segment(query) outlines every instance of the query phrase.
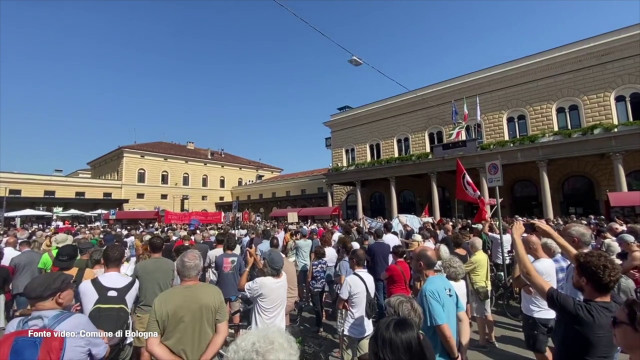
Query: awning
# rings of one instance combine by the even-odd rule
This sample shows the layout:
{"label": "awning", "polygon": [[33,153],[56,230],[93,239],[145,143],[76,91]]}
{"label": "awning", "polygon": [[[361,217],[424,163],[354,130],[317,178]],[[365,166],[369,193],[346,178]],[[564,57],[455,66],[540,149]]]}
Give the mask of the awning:
{"label": "awning", "polygon": [[608,197],[611,207],[629,207],[640,206],[640,191],[630,191],[626,192],[611,192],[607,193]]}
{"label": "awning", "polygon": [[[159,211],[117,211],[116,214],[115,220],[126,220],[147,219],[159,219]],[[103,215],[103,220],[110,220],[110,215],[111,214],[107,213]]]}
{"label": "awning", "polygon": [[285,209],[277,209],[273,211],[270,215],[270,217],[285,217],[289,216],[286,214],[291,213],[297,213],[302,209],[300,208],[289,208]]}
{"label": "awning", "polygon": [[298,212],[298,216],[323,216],[328,217],[334,215],[340,215],[340,209],[339,205],[334,207],[317,207],[303,208]]}

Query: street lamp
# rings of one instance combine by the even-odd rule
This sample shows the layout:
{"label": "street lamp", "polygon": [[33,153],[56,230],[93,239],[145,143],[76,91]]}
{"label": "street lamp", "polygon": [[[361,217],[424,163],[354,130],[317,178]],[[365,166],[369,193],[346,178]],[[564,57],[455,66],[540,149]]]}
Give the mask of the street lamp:
{"label": "street lamp", "polygon": [[354,55],[347,61],[350,63],[350,64],[356,67],[358,67],[364,64],[363,60]]}

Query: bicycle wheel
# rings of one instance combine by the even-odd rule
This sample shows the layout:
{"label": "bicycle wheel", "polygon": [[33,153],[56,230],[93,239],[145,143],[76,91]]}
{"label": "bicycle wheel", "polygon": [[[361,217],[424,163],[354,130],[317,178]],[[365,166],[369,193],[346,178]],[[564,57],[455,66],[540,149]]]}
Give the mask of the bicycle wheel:
{"label": "bicycle wheel", "polygon": [[520,296],[519,292],[515,292],[513,288],[509,287],[510,288],[505,289],[503,295],[502,300],[502,307],[505,314],[509,319],[516,321],[521,321],[522,318],[521,313],[521,303]]}

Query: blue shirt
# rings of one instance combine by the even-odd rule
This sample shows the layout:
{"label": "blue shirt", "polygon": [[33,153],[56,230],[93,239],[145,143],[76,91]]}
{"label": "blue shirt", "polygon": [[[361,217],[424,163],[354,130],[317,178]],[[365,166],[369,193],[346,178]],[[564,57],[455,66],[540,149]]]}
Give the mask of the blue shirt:
{"label": "blue shirt", "polygon": [[368,272],[373,276],[374,280],[381,280],[381,274],[385,272],[385,271],[389,265],[389,255],[391,251],[390,245],[381,240],[378,240],[368,246],[366,253],[368,258],[367,267]]}
{"label": "blue shirt", "polygon": [[567,267],[564,281],[563,285],[558,287],[559,291],[577,300],[583,301],[583,296],[581,292],[576,289],[573,285],[573,275],[575,268],[573,264],[569,264]]}
{"label": "blue shirt", "polygon": [[564,283],[566,279],[567,268],[569,265],[571,263],[560,254],[559,254],[552,258],[555,265],[556,271],[556,278],[557,288],[560,288]]}
{"label": "blue shirt", "polygon": [[454,338],[457,339],[457,312],[465,312],[465,308],[460,300],[454,288],[444,275],[439,274],[427,278],[418,296],[418,302],[422,309],[424,314],[424,320],[422,330],[425,335],[432,345],[435,353],[437,360],[450,360],[450,355],[442,343],[438,335],[436,328],[438,325],[447,324]]}
{"label": "blue shirt", "polygon": [[263,257],[263,254],[270,250],[270,241],[268,240],[263,240],[257,247],[258,256]]}

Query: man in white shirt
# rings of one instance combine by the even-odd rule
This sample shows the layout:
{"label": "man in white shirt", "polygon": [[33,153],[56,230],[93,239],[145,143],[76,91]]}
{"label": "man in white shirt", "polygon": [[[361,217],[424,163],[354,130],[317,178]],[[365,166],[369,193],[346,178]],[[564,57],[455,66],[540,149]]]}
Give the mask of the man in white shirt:
{"label": "man in white shirt", "polygon": [[[284,259],[281,253],[273,248],[264,253],[262,259],[265,263],[261,263],[256,254],[256,246],[247,250],[247,266],[240,279],[238,285],[238,290],[246,292],[254,304],[252,316],[252,329],[256,329],[271,326],[280,328],[284,330],[286,325],[285,310],[287,306],[287,291],[288,287],[287,278],[285,274],[282,270],[284,266]],[[255,263],[264,275],[250,282],[247,281],[250,270]]]}
{"label": "man in white shirt", "polygon": [[285,233],[281,224],[278,228],[278,231],[276,235],[279,241],[279,250],[282,250],[283,246],[284,239]]}
{"label": "man in white shirt", "polygon": [[364,250],[360,249],[352,252],[349,256],[349,264],[354,273],[346,278],[341,288],[337,304],[337,309],[347,309],[348,311],[344,324],[344,341],[342,345],[342,354],[344,359],[358,358],[364,355],[368,354],[369,342],[370,337],[373,331],[373,324],[371,319],[367,318],[366,313],[366,303],[367,291],[371,296],[375,296],[375,285],[373,277],[369,274],[365,268],[365,264],[367,256]]}
{"label": "man in white shirt", "polygon": [[[96,316],[100,321],[96,322],[94,315],[109,307],[115,307],[111,302],[117,301],[126,302],[129,314],[133,310],[134,301],[138,294],[139,282],[135,279],[120,273],[121,268],[125,257],[125,248],[120,244],[110,244],[103,250],[104,273],[95,279],[82,282],[78,288],[82,307],[82,312],[90,318],[96,327],[102,330],[112,332],[125,329],[113,329],[105,328],[101,321],[106,320],[105,316]],[[133,348],[133,337],[125,336],[117,346],[112,344],[110,353],[117,359],[130,359]],[[131,319],[129,319],[128,329],[133,330]],[[106,296],[100,299],[99,293],[105,293]],[[107,299],[116,296],[119,297],[116,299]],[[105,307],[98,307],[98,305],[104,305]],[[110,343],[115,339],[111,338]]]}
{"label": "man in white shirt", "polygon": [[[510,251],[512,247],[512,240],[511,236],[507,231],[507,227],[503,225],[503,233],[502,237],[503,247],[500,246],[500,236],[498,232],[497,234],[498,229],[496,224],[490,224],[495,228],[496,233],[489,231],[489,223],[485,223],[483,228],[483,232],[488,236],[491,242],[491,260],[498,271],[501,272],[503,262],[502,258],[503,252],[505,259],[507,265],[511,262],[507,256],[508,251]],[[507,267],[507,271],[510,272],[508,265]],[[507,277],[511,274],[506,274]]]}
{"label": "man in white shirt", "polygon": [[[395,246],[397,245],[401,245],[402,244],[398,237],[396,235],[392,234],[393,228],[393,226],[391,222],[385,222],[383,226],[384,232],[382,239],[385,243],[389,245],[391,249]],[[389,254],[389,264],[393,264],[393,259],[391,254]]]}
{"label": "man in white shirt", "polygon": [[13,258],[19,255],[20,255],[20,251],[17,250],[18,240],[14,237],[13,236],[8,238],[5,244],[4,252],[4,256],[1,263],[0,264],[5,266],[9,266],[10,263]]}
{"label": "man in white shirt", "polygon": [[[548,339],[552,332],[554,327],[556,314],[554,310],[550,309],[545,298],[541,296],[534,290],[519,276],[514,281],[515,286],[522,287],[521,298],[521,307],[523,314],[522,328],[524,335],[526,348],[534,353],[536,360],[552,359],[552,354],[548,347]],[[523,238],[524,247],[528,255],[533,258],[532,264],[537,273],[548,283],[553,287],[556,287],[556,272],[555,263],[543,251],[540,239],[534,235],[529,235]]]}

